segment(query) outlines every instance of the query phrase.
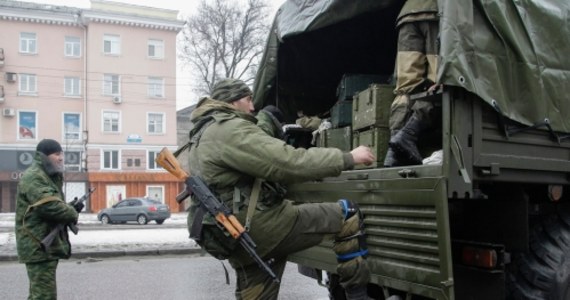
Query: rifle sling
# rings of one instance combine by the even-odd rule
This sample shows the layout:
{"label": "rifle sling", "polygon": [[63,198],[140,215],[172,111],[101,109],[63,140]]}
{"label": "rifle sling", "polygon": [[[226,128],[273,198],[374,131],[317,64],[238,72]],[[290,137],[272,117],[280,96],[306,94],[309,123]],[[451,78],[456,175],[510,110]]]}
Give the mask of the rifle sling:
{"label": "rifle sling", "polygon": [[49,196],[44,198],[43,198],[38,201],[35,203],[28,206],[24,214],[22,221],[22,227],[25,233],[31,237],[32,239],[38,243],[38,245],[41,245],[41,241],[30,232],[25,224],[26,217],[29,212],[34,208],[49,202],[57,201],[61,201],[59,197],[53,196]]}
{"label": "rifle sling", "polygon": [[254,181],[249,201],[248,206],[247,214],[246,215],[245,230],[248,231],[250,227],[252,218],[254,213],[256,209],[257,203],[258,200],[260,195],[261,189],[262,180],[260,178],[256,178]]}

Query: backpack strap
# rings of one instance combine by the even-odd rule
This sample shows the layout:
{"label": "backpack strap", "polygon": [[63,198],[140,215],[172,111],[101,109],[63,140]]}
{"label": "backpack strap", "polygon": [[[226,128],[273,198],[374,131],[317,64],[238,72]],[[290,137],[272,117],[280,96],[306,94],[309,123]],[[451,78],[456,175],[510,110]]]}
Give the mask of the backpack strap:
{"label": "backpack strap", "polygon": [[184,150],[189,149],[192,144],[198,144],[201,137],[203,133],[209,126],[215,122],[215,117],[209,115],[204,118],[200,119],[196,124],[194,129],[189,132],[189,142],[178,149],[172,154],[177,158]]}

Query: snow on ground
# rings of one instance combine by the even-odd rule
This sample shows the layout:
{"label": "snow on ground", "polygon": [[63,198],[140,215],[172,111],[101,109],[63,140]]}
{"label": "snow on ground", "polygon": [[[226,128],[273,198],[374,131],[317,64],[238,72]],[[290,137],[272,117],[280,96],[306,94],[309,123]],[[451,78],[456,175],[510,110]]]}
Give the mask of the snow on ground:
{"label": "snow on ground", "polygon": [[[15,223],[15,213],[0,213],[0,227],[14,227]],[[181,213],[172,213],[169,219],[165,220],[165,224],[186,224],[187,215],[186,211]],[[97,214],[91,213],[79,213],[79,219],[78,224],[96,224],[101,223],[97,219]]]}
{"label": "snow on ground", "polygon": [[[94,226],[99,223],[96,214],[81,213],[78,224],[79,230],[78,236],[70,232],[69,234],[73,252],[97,251],[118,251],[160,249],[179,249],[198,248],[195,242],[188,237],[188,231],[186,227],[186,221],[187,213],[173,213],[171,218],[167,219],[163,225],[157,225],[152,222],[147,225],[141,225],[139,229],[122,229],[119,227],[125,225],[104,225],[96,229],[92,227],[88,230],[82,230],[81,226]],[[15,233],[11,230],[7,232],[0,232],[0,254],[15,253]],[[0,213],[0,227],[4,227],[13,228],[15,215],[12,213]],[[176,228],[169,228],[164,225],[168,224],[179,224],[180,226]]]}
{"label": "snow on ground", "polygon": [[115,229],[111,230],[80,230],[77,236],[70,232],[70,240],[72,244],[91,244],[95,245],[102,244],[106,244],[110,245],[117,244],[137,244],[144,243],[161,245],[159,244],[173,244],[189,242],[188,231],[186,228],[170,228],[165,229],[135,229],[119,230]]}

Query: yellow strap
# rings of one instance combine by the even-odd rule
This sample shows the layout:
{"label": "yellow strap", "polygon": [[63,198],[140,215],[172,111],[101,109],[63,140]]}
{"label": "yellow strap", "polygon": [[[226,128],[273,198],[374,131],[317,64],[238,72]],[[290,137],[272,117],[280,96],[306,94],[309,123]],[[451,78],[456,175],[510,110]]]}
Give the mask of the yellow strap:
{"label": "yellow strap", "polygon": [[252,190],[250,196],[246,218],[245,227],[248,232],[251,224],[251,222],[252,218],[256,208],[259,197],[260,196],[262,179],[258,178],[256,178],[253,184]]}
{"label": "yellow strap", "polygon": [[27,234],[39,244],[41,243],[39,239],[34,236],[27,228],[25,224],[25,220],[27,215],[31,210],[31,209],[49,202],[58,201],[62,201],[59,197],[53,196],[50,196],[43,198],[38,201],[35,203],[28,206],[22,220],[22,227],[26,234]]}

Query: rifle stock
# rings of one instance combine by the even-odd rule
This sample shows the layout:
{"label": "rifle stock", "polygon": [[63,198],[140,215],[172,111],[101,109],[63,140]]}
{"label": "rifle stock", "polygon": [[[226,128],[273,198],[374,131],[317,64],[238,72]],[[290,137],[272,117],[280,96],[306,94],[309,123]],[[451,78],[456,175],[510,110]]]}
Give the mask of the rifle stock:
{"label": "rifle stock", "polygon": [[[66,230],[66,226],[75,234],[77,234],[79,229],[73,222],[68,224],[59,224],[48,233],[48,235],[43,238],[40,242],[41,249],[45,252],[50,247],[54,240],[59,234],[61,231]],[[80,198],[71,202],[74,204],[78,203],[82,203],[88,199],[90,195],[94,192],[96,188],[90,188],[87,193]]]}
{"label": "rifle stock", "polygon": [[200,203],[200,208],[204,210],[214,217],[220,230],[226,230],[234,239],[238,240],[240,244],[257,264],[264,271],[278,284],[279,279],[266,262],[263,261],[255,251],[256,245],[251,238],[245,229],[233,214],[231,210],[216,198],[201,178],[197,176],[192,176],[181,168],[180,164],[171,152],[165,146],[161,151],[156,158],[155,161],[166,170],[177,178],[185,180],[186,185],[186,189],[177,196],[176,198],[179,203],[193,193]]}
{"label": "rifle stock", "polygon": [[[176,177],[180,179],[185,180],[191,175],[182,169],[178,161],[170,151],[165,147],[160,151],[155,160],[157,164],[158,164],[170,173]],[[191,193],[185,189],[175,197],[176,200],[179,204],[187,198]]]}

